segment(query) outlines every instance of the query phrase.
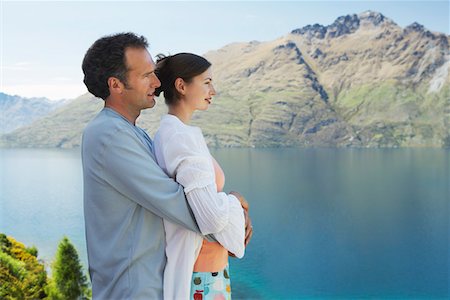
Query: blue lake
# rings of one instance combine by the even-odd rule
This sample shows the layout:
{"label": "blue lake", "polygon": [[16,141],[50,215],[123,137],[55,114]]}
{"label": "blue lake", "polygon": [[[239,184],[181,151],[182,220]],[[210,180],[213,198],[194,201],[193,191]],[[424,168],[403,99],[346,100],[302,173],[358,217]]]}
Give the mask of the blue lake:
{"label": "blue lake", "polygon": [[[254,228],[254,236],[242,260],[231,259],[233,299],[371,298],[375,299],[449,299],[450,275],[450,240],[449,229],[450,201],[450,150],[437,149],[288,149],[215,149],[211,151],[222,166],[227,176],[225,190],[236,190],[248,197]],[[50,264],[59,242],[65,234],[78,249],[83,264],[87,265],[82,208],[82,174],[79,150],[0,149],[0,231],[30,246],[35,245],[39,250],[39,257]]]}

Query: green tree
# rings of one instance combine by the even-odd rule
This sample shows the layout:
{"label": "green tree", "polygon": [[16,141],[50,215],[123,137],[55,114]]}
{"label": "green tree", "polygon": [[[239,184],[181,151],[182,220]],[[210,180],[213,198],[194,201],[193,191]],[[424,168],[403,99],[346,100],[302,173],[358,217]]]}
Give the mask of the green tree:
{"label": "green tree", "polygon": [[45,288],[47,284],[47,275],[43,264],[37,258],[37,250],[35,247],[27,248],[21,243],[3,234],[0,234],[0,299],[41,299],[46,297]]}
{"label": "green tree", "polygon": [[58,247],[55,260],[52,266],[52,278],[47,291],[50,299],[63,299],[72,300],[89,297],[87,279],[83,272],[80,262],[78,254],[76,250],[67,237],[64,237]]}

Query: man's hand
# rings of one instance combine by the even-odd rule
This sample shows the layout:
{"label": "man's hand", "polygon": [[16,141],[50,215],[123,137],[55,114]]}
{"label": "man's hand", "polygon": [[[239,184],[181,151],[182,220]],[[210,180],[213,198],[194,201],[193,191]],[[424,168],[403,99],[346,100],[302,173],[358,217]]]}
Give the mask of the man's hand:
{"label": "man's hand", "polygon": [[249,205],[245,198],[239,193],[234,191],[231,191],[229,194],[233,195],[240,201],[241,205],[245,211],[246,209],[247,213],[249,209]]}
{"label": "man's hand", "polygon": [[245,247],[248,244],[253,234],[253,228],[252,224],[251,219],[248,214],[249,206],[248,202],[245,199],[240,193],[233,191],[232,191],[228,194],[231,194],[235,196],[240,202],[242,207],[243,207],[245,219]]}
{"label": "man's hand", "polygon": [[245,230],[245,247],[248,244],[253,234],[253,228],[251,220],[248,214],[248,211],[244,209],[244,213],[246,225]]}

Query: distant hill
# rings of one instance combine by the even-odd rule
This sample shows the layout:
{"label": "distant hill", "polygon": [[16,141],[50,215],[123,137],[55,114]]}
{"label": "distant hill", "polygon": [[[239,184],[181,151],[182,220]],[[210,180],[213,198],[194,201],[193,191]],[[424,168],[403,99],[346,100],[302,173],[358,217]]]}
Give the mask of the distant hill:
{"label": "distant hill", "polygon": [[[201,127],[209,145],[225,147],[238,146],[253,147],[304,146],[351,147],[450,147],[450,55],[449,46],[450,36],[430,31],[415,22],[404,29],[378,12],[367,12],[339,17],[333,24],[326,26],[316,24],[297,29],[274,41],[264,42],[234,43],[204,55],[212,62],[215,87],[218,92],[209,111],[195,113],[193,124]],[[103,101],[94,99],[87,94],[59,109],[47,117],[35,122],[32,127],[20,129],[3,137],[2,146],[59,147],[79,146],[82,129],[101,107]],[[143,113],[137,123],[153,134],[158,126],[160,115],[165,112],[162,96],[156,108]]]}
{"label": "distant hill", "polygon": [[3,135],[0,145],[4,147],[20,147],[69,148],[76,147],[80,145],[82,131],[89,120],[93,118],[100,109],[103,101],[95,98],[88,93],[73,100],[50,113],[45,117],[35,121],[32,125],[23,127],[10,134]]}
{"label": "distant hill", "polygon": [[16,129],[30,124],[34,121],[47,115],[52,111],[66,103],[66,101],[51,101],[46,98],[25,98],[18,96],[12,96],[0,92],[0,110],[1,114],[0,125],[0,133],[9,133]]}

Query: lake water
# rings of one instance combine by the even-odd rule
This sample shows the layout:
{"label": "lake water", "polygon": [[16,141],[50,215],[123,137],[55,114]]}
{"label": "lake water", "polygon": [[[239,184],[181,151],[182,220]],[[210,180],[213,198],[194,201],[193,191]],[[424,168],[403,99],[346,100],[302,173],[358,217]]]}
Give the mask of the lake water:
{"label": "lake water", "polygon": [[[242,260],[231,259],[231,268],[234,299],[364,298],[389,299],[445,299],[449,298],[450,274],[449,216],[450,202],[450,150],[436,149],[217,149],[212,151],[227,175],[225,190],[237,190],[248,197],[254,228],[254,236]],[[0,231],[10,235],[29,246],[34,245],[39,248],[39,257],[50,263],[59,242],[66,234],[78,249],[82,261],[86,266],[86,257],[82,208],[82,175],[79,149],[69,150],[3,149],[0,153]]]}

